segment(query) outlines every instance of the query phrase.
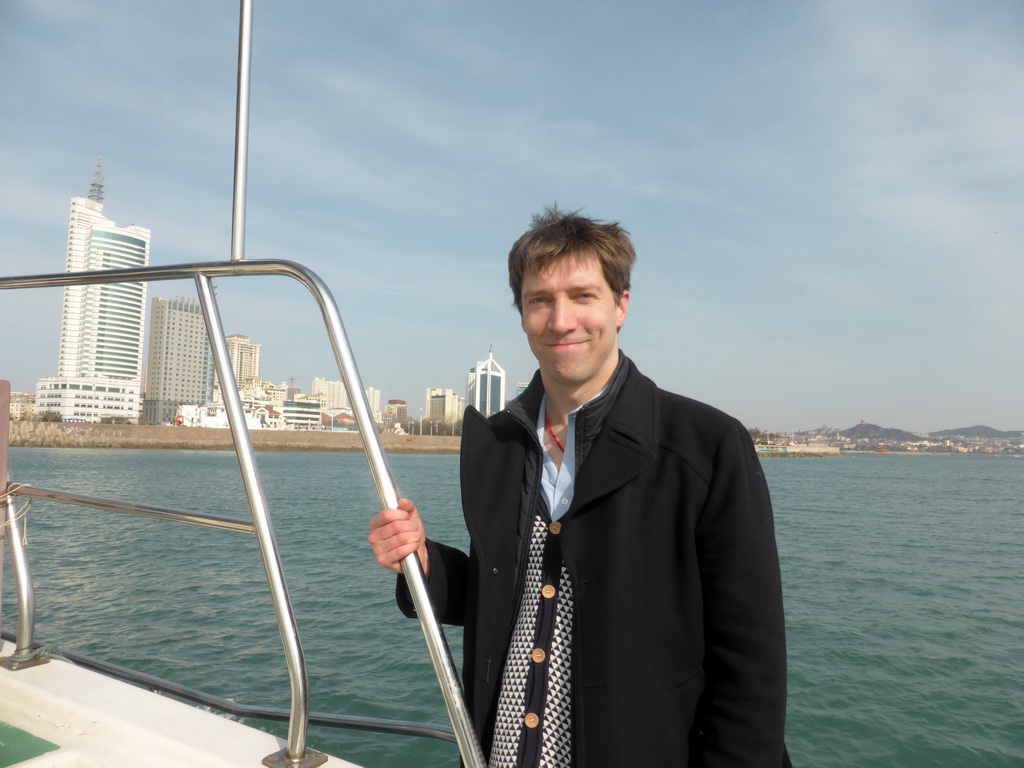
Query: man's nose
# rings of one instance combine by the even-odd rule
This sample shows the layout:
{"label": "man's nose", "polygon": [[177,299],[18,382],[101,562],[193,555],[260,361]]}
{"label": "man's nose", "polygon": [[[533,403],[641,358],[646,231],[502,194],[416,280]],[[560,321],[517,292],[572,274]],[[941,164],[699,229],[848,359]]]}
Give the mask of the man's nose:
{"label": "man's nose", "polygon": [[574,309],[570,301],[560,298],[556,298],[553,303],[551,314],[549,318],[549,325],[552,331],[559,333],[565,333],[573,330],[576,324],[576,319]]}

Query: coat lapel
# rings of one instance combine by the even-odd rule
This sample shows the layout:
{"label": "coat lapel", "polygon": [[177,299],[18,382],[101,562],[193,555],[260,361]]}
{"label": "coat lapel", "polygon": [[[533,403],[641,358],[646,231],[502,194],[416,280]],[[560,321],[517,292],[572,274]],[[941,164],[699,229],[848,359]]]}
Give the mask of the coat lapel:
{"label": "coat lapel", "polygon": [[[516,536],[525,457],[522,429],[507,412],[489,420],[473,408],[467,408],[464,424],[462,467],[462,491],[465,510],[488,510],[477,519],[466,518],[472,541],[485,552],[501,551],[506,536]],[[571,512],[615,491],[633,479],[657,458],[657,388],[627,360],[628,375],[577,476]],[[540,387],[531,385],[526,411],[536,413],[541,392]]]}
{"label": "coat lapel", "polygon": [[631,368],[620,392],[577,477],[572,509],[578,509],[620,488],[634,478],[656,459],[657,392],[652,382],[644,377],[629,363]]}

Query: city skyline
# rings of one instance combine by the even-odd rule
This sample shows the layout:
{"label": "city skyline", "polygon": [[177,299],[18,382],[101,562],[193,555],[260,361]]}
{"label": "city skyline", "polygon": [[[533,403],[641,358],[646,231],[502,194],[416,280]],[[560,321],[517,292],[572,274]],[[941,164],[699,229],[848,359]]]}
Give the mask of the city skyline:
{"label": "city skyline", "polygon": [[[783,431],[867,422],[926,432],[978,423],[1009,431],[1024,427],[1018,392],[1024,371],[1019,339],[1024,240],[1019,181],[1024,170],[1023,19],[1012,4],[975,4],[966,0],[748,5],[652,3],[637,7],[526,4],[488,8],[458,0],[440,6],[394,1],[355,7],[299,2],[255,7],[246,256],[297,259],[321,275],[337,299],[364,384],[417,404],[428,387],[461,388],[467,364],[492,343],[512,383],[530,378],[535,368],[508,293],[504,256],[537,210],[551,203],[624,224],[639,251],[621,348],[661,386],[718,406],[751,426]],[[0,112],[0,275],[62,272],[69,198],[87,194],[96,155],[102,151],[108,208],[119,223],[138,222],[152,230],[151,264],[228,259],[238,7],[187,1],[172,7],[103,0],[99,4],[19,3],[0,11],[0,80],[9,108]],[[244,332],[264,344],[264,376],[273,381],[336,375],[316,311],[300,286],[274,278],[240,281],[216,280],[226,332]],[[61,299],[59,291],[17,291],[0,300],[0,340],[8,362],[2,374],[20,392],[55,372]],[[191,291],[184,282],[161,289],[163,297]]]}
{"label": "city skyline", "polygon": [[[136,299],[137,329],[128,335],[138,336],[138,348],[130,355],[121,350],[112,364],[119,370],[127,365],[140,372],[140,404],[144,396],[146,407],[139,409],[143,419],[153,424],[161,421],[154,414],[172,402],[195,404],[211,403],[215,376],[199,308],[194,297],[152,298],[153,314],[145,313],[145,285],[130,284],[114,287],[114,302]],[[150,231],[136,226],[117,228],[115,222],[103,216],[104,178],[98,161],[88,198],[72,197],[66,263],[66,271],[146,265]],[[41,379],[36,388],[55,389],[53,382],[66,382],[73,374],[110,376],[111,371],[96,362],[96,341],[81,329],[83,321],[76,318],[89,316],[94,327],[110,302],[109,290],[101,295],[87,287],[65,288],[62,304],[59,367],[61,376]],[[419,419],[451,423],[461,420],[461,410],[471,404],[487,415],[496,412],[491,401],[506,403],[515,395],[506,396],[507,374],[494,358],[493,345],[489,347],[487,360],[476,362],[468,374],[464,400],[454,388],[427,387],[425,408],[419,410]],[[164,392],[172,365],[182,371],[182,361],[168,362],[168,347],[185,348],[186,357],[203,346],[201,366],[205,372],[200,389],[209,395],[206,400]],[[261,380],[262,345],[242,333],[227,334],[225,343],[237,382]],[[343,382],[315,376],[311,378],[310,395],[323,394],[330,410],[349,408]],[[380,390],[363,382],[372,413],[382,414]],[[294,386],[297,377],[290,377],[291,386],[283,380],[280,387],[302,394],[303,388]],[[148,367],[142,368],[142,328],[147,330],[145,352]],[[173,322],[188,323],[190,327],[172,332],[168,326]],[[815,426],[799,430],[780,428],[779,432],[814,431]],[[485,395],[478,394],[478,381],[485,381]],[[159,378],[165,386],[147,391]],[[84,413],[64,413],[65,417],[79,417]],[[92,355],[83,355],[82,348],[94,350]],[[88,314],[82,309],[85,305],[93,308]],[[181,390],[182,382],[175,380],[173,384]],[[44,391],[43,397],[57,397]],[[159,335],[161,349],[155,340]]]}

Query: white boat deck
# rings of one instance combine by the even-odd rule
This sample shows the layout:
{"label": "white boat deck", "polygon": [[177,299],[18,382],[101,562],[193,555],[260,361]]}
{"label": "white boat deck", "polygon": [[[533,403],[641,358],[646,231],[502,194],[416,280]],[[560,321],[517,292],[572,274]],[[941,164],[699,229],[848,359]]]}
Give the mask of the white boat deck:
{"label": "white boat deck", "polygon": [[[4,759],[5,747],[0,730],[0,767],[14,765],[23,768],[164,768],[176,766],[195,768],[260,768],[264,758],[285,748],[282,739],[226,718],[56,659],[46,664],[13,672],[0,668],[0,721],[58,747],[17,764]],[[331,756],[325,765],[335,768],[359,768],[352,763]],[[13,643],[3,642],[0,656],[9,656],[14,650]]]}

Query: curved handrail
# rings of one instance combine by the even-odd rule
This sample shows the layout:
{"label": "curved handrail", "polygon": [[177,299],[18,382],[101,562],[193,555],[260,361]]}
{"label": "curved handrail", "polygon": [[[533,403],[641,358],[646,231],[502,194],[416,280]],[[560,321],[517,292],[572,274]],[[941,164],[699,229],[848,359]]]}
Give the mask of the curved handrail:
{"label": "curved handrail", "polygon": [[[268,577],[291,678],[293,715],[289,735],[289,755],[300,756],[305,752],[305,724],[308,713],[308,696],[305,666],[266,507],[255,466],[253,451],[233,373],[227,359],[224,336],[212,290],[213,278],[253,275],[276,275],[294,278],[309,290],[320,308],[338,368],[346,387],[366,456],[383,507],[397,507],[398,494],[332,291],[317,274],[300,264],[286,260],[238,260],[225,262],[205,262],[135,268],[56,273],[0,278],[0,290],[116,283],[194,279],[198,289],[237,452]],[[483,768],[486,764],[463,697],[451,655],[429,597],[419,558],[412,554],[403,560],[402,567],[464,763],[471,768]]]}

